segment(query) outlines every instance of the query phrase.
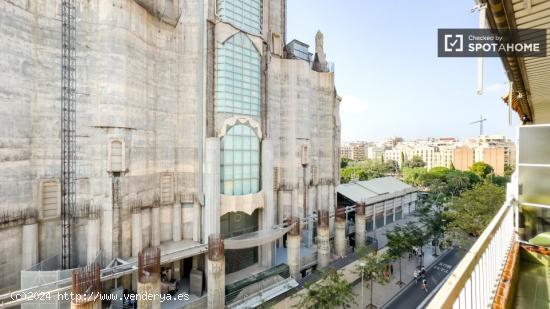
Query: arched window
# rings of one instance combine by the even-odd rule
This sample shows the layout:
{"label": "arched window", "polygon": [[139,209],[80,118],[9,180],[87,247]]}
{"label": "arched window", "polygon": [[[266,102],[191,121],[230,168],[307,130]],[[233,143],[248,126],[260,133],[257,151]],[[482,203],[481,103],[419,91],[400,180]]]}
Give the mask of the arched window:
{"label": "arched window", "polygon": [[260,141],[256,133],[250,126],[243,124],[236,124],[228,130],[226,134],[221,141],[221,193],[228,195],[244,195],[258,192],[260,189]]}
{"label": "arched window", "polygon": [[262,12],[262,0],[217,0],[217,12],[222,20],[230,23],[237,28],[250,33],[261,34],[262,26],[261,24],[262,20],[261,16]]}
{"label": "arched window", "polygon": [[261,77],[260,70],[261,64],[260,55],[248,37],[242,33],[238,33],[222,44],[218,44],[217,50],[216,73],[216,112],[223,112],[246,115],[258,116],[260,114],[261,102]]}

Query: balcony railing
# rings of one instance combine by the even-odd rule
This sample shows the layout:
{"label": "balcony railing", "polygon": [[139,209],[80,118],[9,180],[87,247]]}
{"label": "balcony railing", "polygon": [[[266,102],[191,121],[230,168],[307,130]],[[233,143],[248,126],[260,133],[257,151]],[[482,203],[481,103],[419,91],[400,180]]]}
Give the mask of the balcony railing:
{"label": "balcony railing", "polygon": [[502,207],[479,238],[474,244],[446,281],[430,303],[427,308],[431,309],[450,308],[486,308],[492,304],[507,257],[515,239],[514,212],[517,203],[513,200],[509,200]]}

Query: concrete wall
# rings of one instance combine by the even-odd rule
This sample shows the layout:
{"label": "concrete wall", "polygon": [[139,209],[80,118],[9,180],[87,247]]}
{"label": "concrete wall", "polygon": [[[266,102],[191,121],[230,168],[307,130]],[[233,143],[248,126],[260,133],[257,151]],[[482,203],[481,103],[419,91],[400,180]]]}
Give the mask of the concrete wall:
{"label": "concrete wall", "polygon": [[[120,206],[127,214],[128,200],[131,196],[142,201],[144,206],[150,205],[154,195],[160,193],[160,173],[169,172],[174,174],[173,192],[196,196],[196,177],[198,166],[199,97],[201,78],[198,72],[200,35],[199,30],[200,13],[199,0],[178,1],[182,14],[178,23],[162,20],[132,0],[76,1],[77,31],[76,39],[77,75],[77,201],[91,201],[101,209],[101,244],[105,260],[129,254],[131,241],[127,232],[129,216],[113,216],[112,186],[113,182],[108,166],[109,142],[115,139],[124,142],[125,170],[120,176]],[[0,187],[0,212],[4,212],[41,206],[38,183],[42,179],[58,179],[60,175],[60,37],[60,0],[14,1],[0,0],[0,39],[2,43],[0,62]],[[60,223],[58,217],[39,222],[39,259],[43,260],[60,252]],[[1,287],[17,285],[16,276],[5,276],[6,268],[18,275],[18,259],[7,259],[6,263],[0,263]],[[7,237],[12,229],[0,228],[0,246],[6,252],[21,252],[21,246],[16,237]],[[171,222],[165,217],[161,234],[163,242],[171,240]],[[75,245],[73,251],[78,263],[85,262],[85,246]],[[82,241],[86,220],[75,231],[74,240]],[[162,214],[167,218],[173,204],[161,207]],[[143,229],[151,225],[148,214],[143,214]]]}
{"label": "concrete wall", "polygon": [[[152,242],[152,227],[160,225],[160,243],[172,241],[172,207],[176,201],[160,201],[160,222],[152,222],[151,206],[166,191],[161,186],[164,176],[171,175],[169,195],[182,196],[182,238],[199,241],[201,233],[202,194],[203,116],[212,118],[211,135],[217,135],[230,115],[203,115],[203,110],[214,112],[204,102],[213,102],[209,91],[203,101],[204,71],[212,74],[214,69],[201,67],[203,62],[213,67],[214,49],[207,55],[202,53],[204,20],[201,14],[201,0],[175,0],[173,8],[179,13],[159,16],[158,10],[147,5],[151,1],[119,0],[80,1],[76,2],[77,136],[77,218],[73,238],[73,263],[83,265],[86,261],[87,204],[99,210],[101,249],[105,263],[116,257],[128,258],[132,253],[132,222],[130,206],[141,205],[141,238],[143,247]],[[0,107],[0,214],[13,213],[28,208],[42,209],[42,184],[45,180],[60,181],[61,49],[61,0],[0,0]],[[301,215],[303,208],[303,171],[301,163],[302,147],[307,146],[306,184],[310,211],[319,207],[327,208],[334,199],[334,188],[338,181],[338,161],[339,133],[338,107],[333,74],[313,72],[305,61],[280,59],[280,55],[267,55],[271,32],[279,33],[284,45],[286,0],[269,1],[264,0],[264,27],[262,36],[249,36],[261,52],[266,72],[263,76],[263,112],[261,117],[249,117],[260,124],[263,138],[273,141],[273,167],[279,170],[278,186],[272,193],[276,210],[272,212],[280,221],[294,209]],[[4,225],[0,221],[0,290],[18,288],[20,260],[12,256],[22,252],[21,225]],[[48,218],[38,217],[38,261],[60,254],[61,241],[59,209]],[[111,173],[111,142],[121,143],[123,170]],[[210,26],[210,45],[238,30],[218,24]],[[209,0],[207,9],[212,18],[213,0]]]}
{"label": "concrete wall", "polygon": [[338,100],[336,96],[333,73],[320,73],[311,70],[307,62],[299,60],[278,59],[274,57],[269,64],[268,81],[268,134],[273,141],[275,151],[274,166],[278,169],[279,189],[278,200],[279,220],[297,211],[296,215],[301,215],[303,211],[303,178],[304,172],[301,159],[303,147],[307,147],[307,166],[305,172],[307,190],[309,194],[309,211],[319,208],[328,209],[330,196],[334,194],[334,185],[338,182],[335,162],[339,160],[337,126]]}

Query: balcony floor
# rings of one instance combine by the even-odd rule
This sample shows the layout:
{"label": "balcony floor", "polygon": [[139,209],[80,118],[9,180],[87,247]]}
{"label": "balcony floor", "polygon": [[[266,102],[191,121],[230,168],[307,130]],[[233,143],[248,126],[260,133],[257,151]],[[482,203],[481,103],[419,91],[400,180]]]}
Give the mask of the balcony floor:
{"label": "balcony floor", "polygon": [[514,308],[550,308],[550,267],[537,263],[522,259],[520,263],[520,268],[518,286],[515,299]]}

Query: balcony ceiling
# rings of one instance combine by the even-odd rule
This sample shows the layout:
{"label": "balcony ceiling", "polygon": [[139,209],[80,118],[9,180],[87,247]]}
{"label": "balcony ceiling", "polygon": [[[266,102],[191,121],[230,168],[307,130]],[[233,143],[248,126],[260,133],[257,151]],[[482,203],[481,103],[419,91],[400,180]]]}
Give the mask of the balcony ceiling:
{"label": "balcony ceiling", "polygon": [[[524,79],[524,83],[527,90],[529,100],[532,110],[533,123],[550,123],[550,44],[547,43],[547,56],[543,58],[536,58],[532,57],[523,59],[522,71]],[[511,2],[512,4],[516,27],[519,29],[547,29],[547,42],[550,42],[550,0],[505,0],[504,2]],[[504,7],[510,7],[509,4]]]}

